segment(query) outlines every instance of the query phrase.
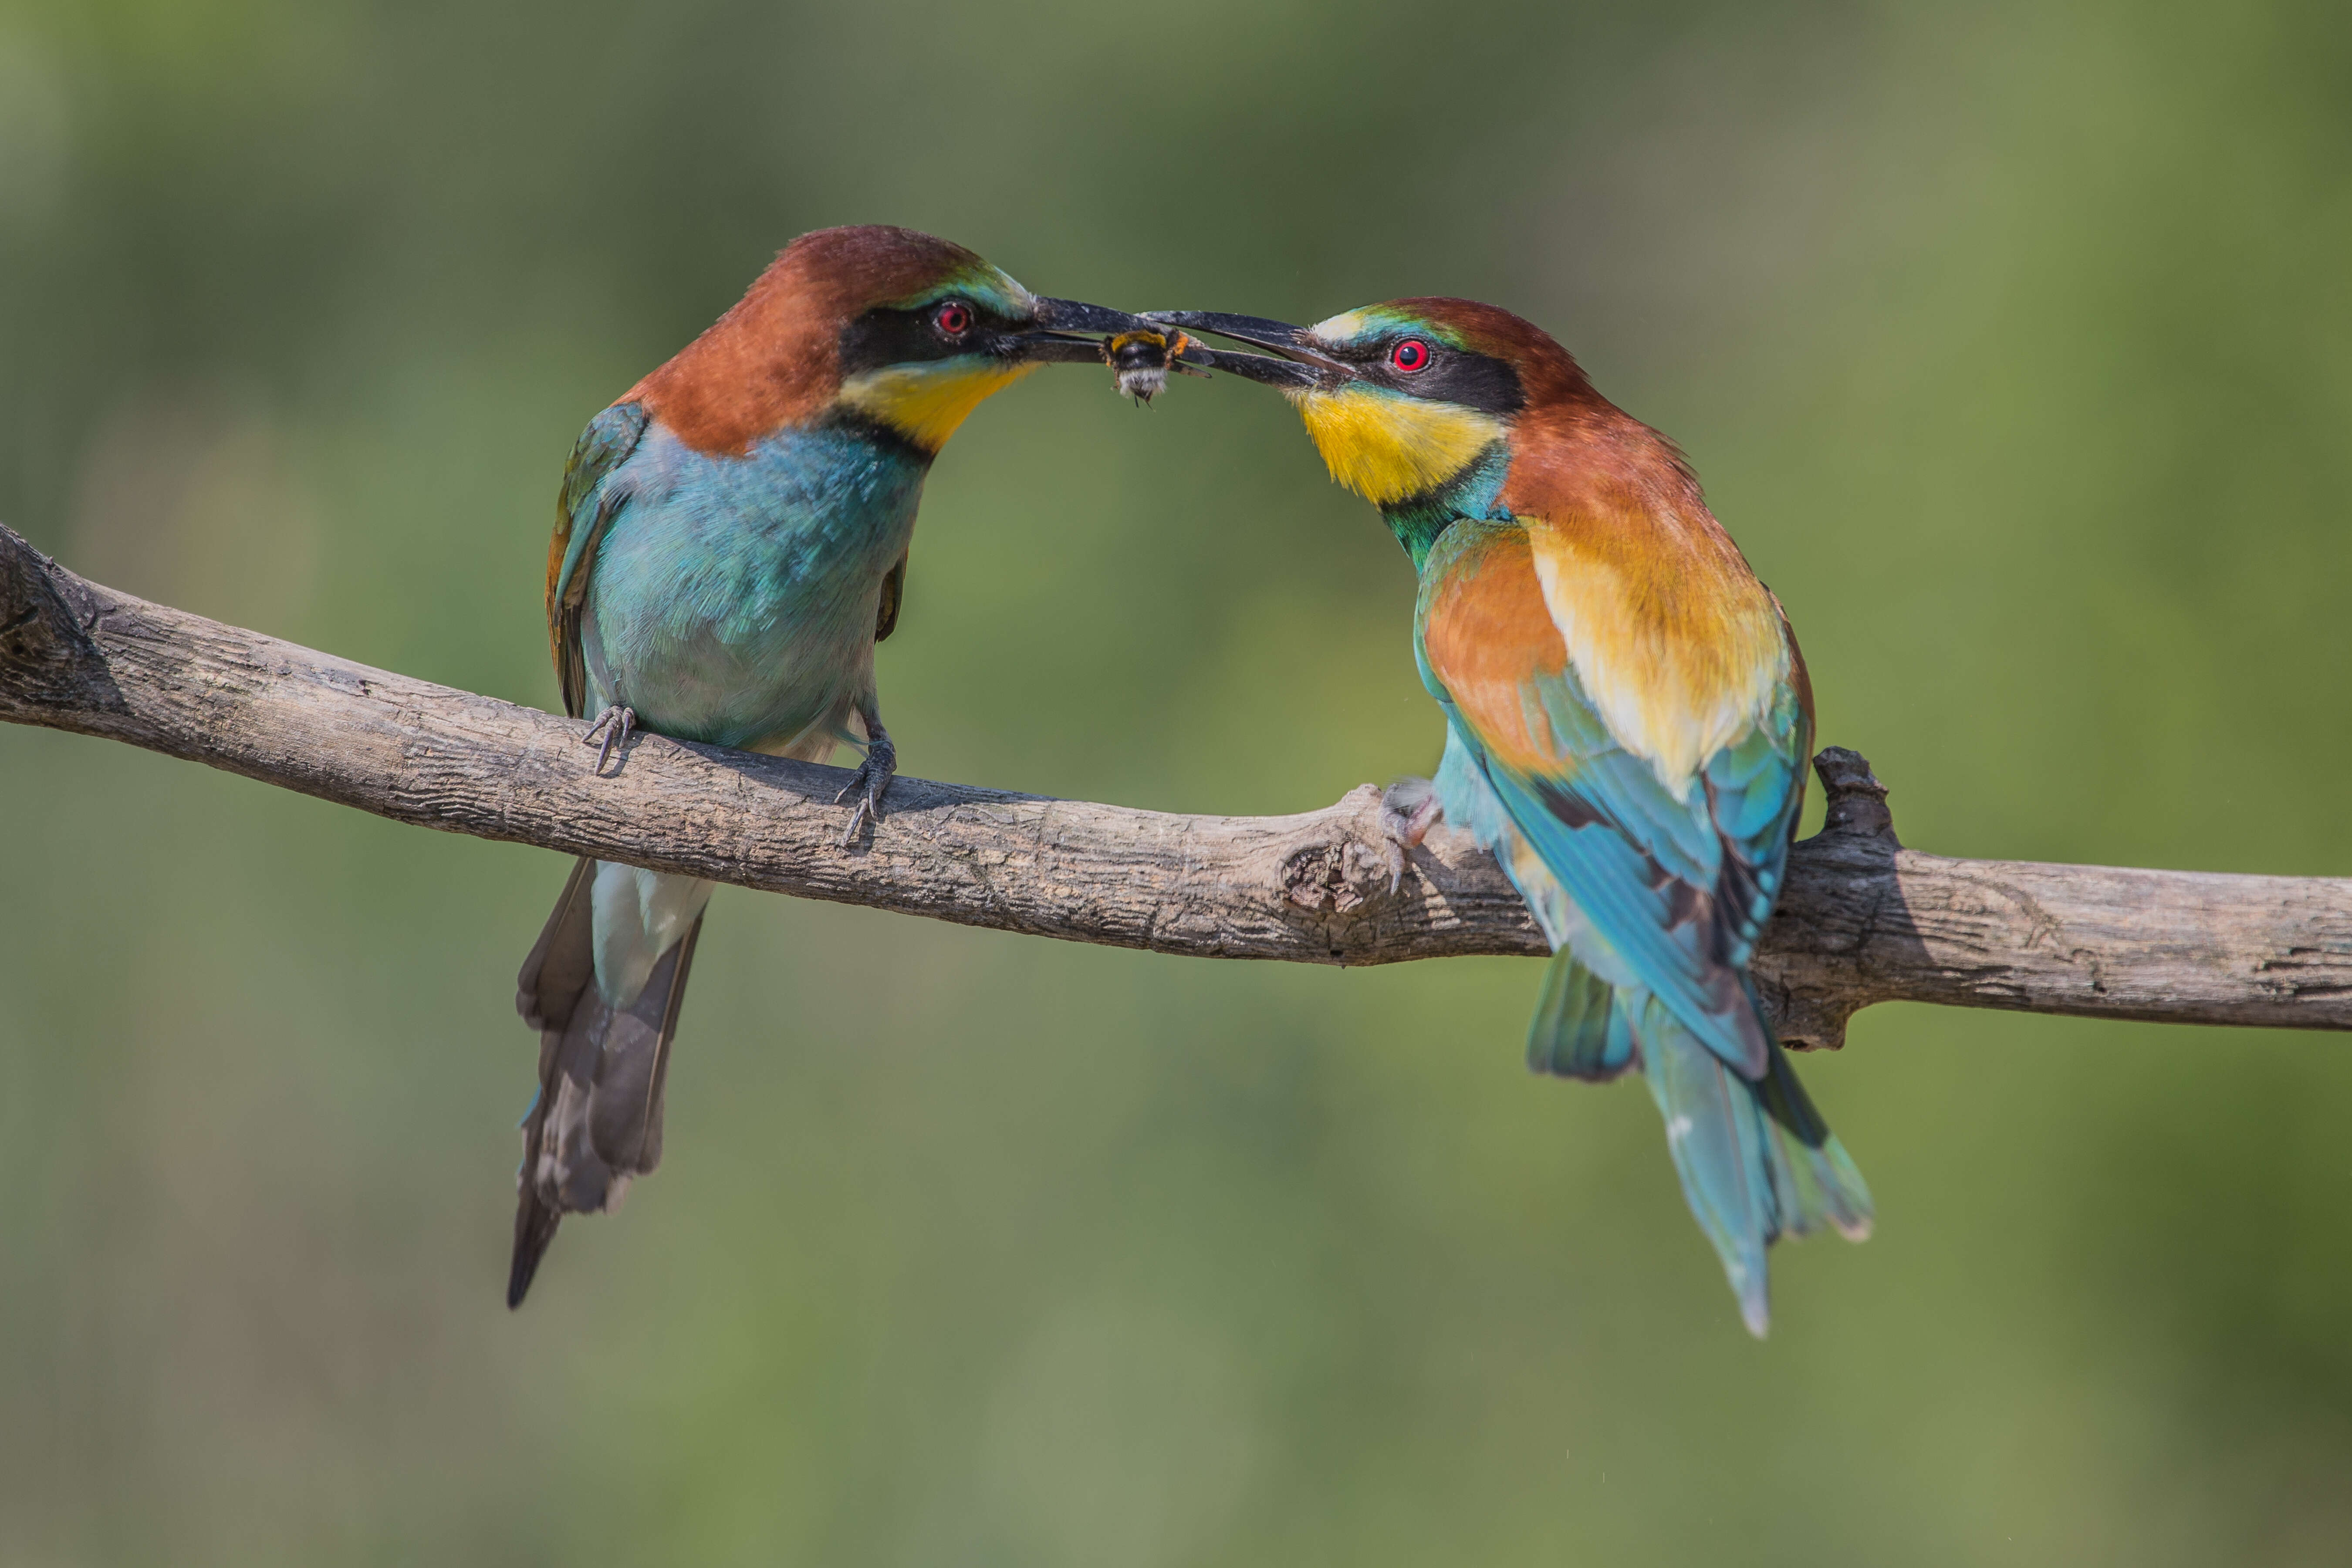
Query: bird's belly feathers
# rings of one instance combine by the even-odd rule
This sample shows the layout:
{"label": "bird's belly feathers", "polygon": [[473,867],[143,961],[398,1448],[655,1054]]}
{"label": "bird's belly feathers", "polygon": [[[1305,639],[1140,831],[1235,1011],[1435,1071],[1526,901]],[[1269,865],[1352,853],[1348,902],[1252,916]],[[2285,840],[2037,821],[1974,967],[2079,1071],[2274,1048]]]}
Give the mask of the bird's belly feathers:
{"label": "bird's belly feathers", "polygon": [[582,628],[593,708],[615,701],[633,708],[645,726],[677,737],[772,751],[835,732],[872,689],[872,651],[881,580],[908,548],[927,465],[918,457],[842,431],[783,431],[738,459],[692,453],[656,425],[608,483],[625,487],[626,498],[597,550]]}

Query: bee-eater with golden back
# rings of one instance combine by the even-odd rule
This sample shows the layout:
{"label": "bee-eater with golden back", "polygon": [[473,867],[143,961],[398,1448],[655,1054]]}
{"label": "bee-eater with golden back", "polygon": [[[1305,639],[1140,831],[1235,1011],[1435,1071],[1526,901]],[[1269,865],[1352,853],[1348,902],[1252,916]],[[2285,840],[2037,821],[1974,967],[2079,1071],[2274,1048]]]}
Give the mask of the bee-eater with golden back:
{"label": "bee-eater with golden back", "polygon": [[[552,653],[569,715],[598,714],[599,768],[637,727],[674,737],[821,762],[843,741],[864,748],[845,841],[877,814],[896,764],[877,699],[873,648],[896,626],[921,486],[942,445],[980,402],[1045,362],[1100,363],[1106,335],[1145,326],[1134,317],[1036,295],[965,248],[903,228],[876,226],[828,229],[797,238],[715,325],[592,420],[574,448],[561,490],[545,594]],[[563,1214],[604,1211],[659,1160],[668,1051],[711,883],[583,858],[575,868],[519,979],[518,1010],[541,1035],[539,1094],[527,1118],[508,1305],[520,1304]]]}
{"label": "bee-eater with golden back", "polygon": [[1386,817],[1394,837],[1416,844],[1438,811],[1496,853],[1554,948],[1528,1043],[1535,1070],[1601,1081],[1637,1068],[1649,1081],[1689,1206],[1719,1255],[1748,1329],[1760,1337],[1769,1324],[1768,1246],[1828,1226],[1857,1240],[1868,1233],[1872,1205],[1863,1178],[1803,1092],[1759,1004],[1747,967],[1779,894],[1801,800],[1814,724],[1805,664],[1781,608],[1708,510],[1694,474],[1672,442],[1601,398],[1568,353],[1537,327],[1493,305],[1419,297],[1349,310],[1307,330],[1262,319],[1199,312],[1150,312],[1151,319],[1269,348],[1289,363],[1221,353],[1214,362],[1285,392],[1336,479],[1376,505],[1418,572],[1415,646],[1422,679],[1446,715],[1447,741],[1436,778],[1393,787]]}

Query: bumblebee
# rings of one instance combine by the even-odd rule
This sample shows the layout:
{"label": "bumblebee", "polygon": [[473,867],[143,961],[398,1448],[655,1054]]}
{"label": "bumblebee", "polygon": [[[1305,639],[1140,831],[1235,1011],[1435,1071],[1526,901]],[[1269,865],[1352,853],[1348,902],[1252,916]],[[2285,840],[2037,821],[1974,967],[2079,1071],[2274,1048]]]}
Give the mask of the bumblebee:
{"label": "bumblebee", "polygon": [[1148,405],[1164,387],[1171,371],[1206,377],[1207,373],[1182,363],[1187,352],[1202,355],[1203,347],[1181,330],[1155,331],[1147,329],[1128,331],[1105,339],[1102,351],[1105,363],[1113,367],[1118,392],[1132,398],[1140,405]]}

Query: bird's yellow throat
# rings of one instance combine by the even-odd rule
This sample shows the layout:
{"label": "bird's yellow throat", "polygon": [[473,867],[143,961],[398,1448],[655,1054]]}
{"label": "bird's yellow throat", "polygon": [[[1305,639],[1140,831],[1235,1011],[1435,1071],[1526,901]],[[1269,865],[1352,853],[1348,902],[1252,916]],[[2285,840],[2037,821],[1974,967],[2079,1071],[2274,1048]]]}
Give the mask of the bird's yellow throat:
{"label": "bird's yellow throat", "polygon": [[1290,395],[1334,479],[1380,507],[1427,493],[1458,474],[1487,447],[1507,435],[1507,425],[1493,415],[1454,405],[1384,395],[1359,389],[1311,389]]}
{"label": "bird's yellow throat", "polygon": [[839,402],[889,426],[926,451],[936,453],[981,402],[1038,367],[1036,363],[1009,365],[976,360],[949,360],[928,365],[900,365],[862,374],[843,384]]}

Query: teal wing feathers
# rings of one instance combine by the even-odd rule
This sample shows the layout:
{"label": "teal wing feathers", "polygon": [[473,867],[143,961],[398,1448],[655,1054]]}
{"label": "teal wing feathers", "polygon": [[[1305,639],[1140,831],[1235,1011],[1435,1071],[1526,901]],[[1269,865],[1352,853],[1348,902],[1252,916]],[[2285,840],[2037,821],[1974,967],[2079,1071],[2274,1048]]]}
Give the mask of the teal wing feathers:
{"label": "teal wing feathers", "polygon": [[1634,1063],[1634,1039],[1623,994],[1593,973],[1570,951],[1562,949],[1549,961],[1528,1037],[1528,1065],[1533,1071],[1601,1082],[1620,1076]]}
{"label": "teal wing feathers", "polygon": [[576,443],[567,465],[560,491],[557,521],[551,542],[546,595],[551,652],[568,715],[581,717],[585,707],[587,679],[581,646],[581,617],[596,548],[626,497],[605,481],[636,450],[649,419],[641,404],[625,403],[606,408],[590,422]]}
{"label": "teal wing feathers", "polygon": [[[1780,889],[1810,726],[1793,688],[1785,689],[1748,735],[1707,760],[1680,798],[1611,731],[1584,689],[1543,599],[1523,531],[1512,524],[1457,523],[1433,549],[1423,570],[1418,644],[1424,675],[1514,825],[1570,897],[1590,931],[1578,956],[1604,983],[1638,985],[1656,996],[1708,1049],[1752,1081],[1767,1075],[1769,1038],[1742,973]],[[1571,1051],[1567,1070],[1591,1077],[1619,1060],[1603,1018],[1591,1055]],[[1565,973],[1547,986],[1545,1005],[1573,1017],[1586,984]]]}

